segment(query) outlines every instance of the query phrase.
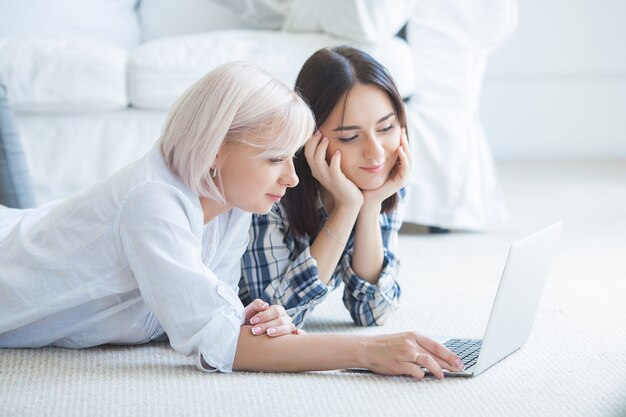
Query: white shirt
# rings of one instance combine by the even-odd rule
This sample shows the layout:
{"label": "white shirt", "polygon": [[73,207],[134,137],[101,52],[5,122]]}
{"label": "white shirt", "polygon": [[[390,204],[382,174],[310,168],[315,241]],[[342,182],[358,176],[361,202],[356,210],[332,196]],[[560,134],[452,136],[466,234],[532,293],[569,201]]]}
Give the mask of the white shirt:
{"label": "white shirt", "polygon": [[195,354],[201,370],[200,354],[209,365],[223,372],[231,372],[240,329],[244,319],[243,307],[236,293],[240,272],[240,259],[247,245],[250,215],[237,209],[229,210],[204,226],[199,196],[190,191],[166,166],[159,148],[155,146],[146,156],[88,190],[67,200],[28,210],[0,209],[0,347],[30,347],[53,346],[83,348],[107,343],[122,344],[141,344],[167,334],[172,348],[185,355]]}

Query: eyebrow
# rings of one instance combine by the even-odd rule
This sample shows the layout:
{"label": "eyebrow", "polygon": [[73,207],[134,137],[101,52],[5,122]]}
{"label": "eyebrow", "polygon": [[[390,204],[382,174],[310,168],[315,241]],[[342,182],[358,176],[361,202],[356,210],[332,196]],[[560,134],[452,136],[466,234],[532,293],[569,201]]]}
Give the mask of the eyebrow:
{"label": "eyebrow", "polygon": [[[332,130],[335,131],[357,130],[361,128],[361,126],[352,125],[354,126],[340,126]],[[376,124],[378,124],[386,120],[395,115],[395,113],[391,112],[377,121]]]}

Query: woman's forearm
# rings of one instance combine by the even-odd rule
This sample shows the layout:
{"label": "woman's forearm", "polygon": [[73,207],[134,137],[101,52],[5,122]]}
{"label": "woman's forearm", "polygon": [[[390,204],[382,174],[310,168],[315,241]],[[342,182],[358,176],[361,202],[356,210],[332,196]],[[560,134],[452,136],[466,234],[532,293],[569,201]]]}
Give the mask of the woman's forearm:
{"label": "woman's forearm", "polygon": [[460,359],[444,346],[432,339],[415,332],[406,332],[394,334],[373,336],[361,335],[316,334],[286,335],[274,338],[265,335],[259,336],[252,335],[248,326],[242,326],[237,346],[233,370],[276,372],[293,372],[358,368],[364,368],[380,374],[393,375],[411,375],[420,379],[425,375],[422,368],[426,368],[439,378],[443,378],[442,368],[457,371],[463,369]]}
{"label": "woman's forearm", "polygon": [[363,279],[371,283],[376,284],[382,269],[384,257],[383,250],[382,237],[379,220],[380,210],[380,204],[376,205],[364,205],[361,209],[356,224],[354,250],[352,257],[352,268],[357,275]]}
{"label": "woman's forearm", "polygon": [[343,252],[346,243],[347,243],[354,224],[359,213],[358,208],[345,208],[341,207],[335,209],[328,219],[318,235],[311,246],[310,250],[311,254],[317,262],[318,268],[319,279],[326,284],[328,284]]}
{"label": "woman's forearm", "polygon": [[351,368],[366,368],[366,350],[367,336],[354,335],[314,334],[287,335],[275,338],[264,335],[260,336],[253,336],[248,326],[242,326],[237,346],[233,370],[276,372],[295,372],[321,370],[331,370]]}

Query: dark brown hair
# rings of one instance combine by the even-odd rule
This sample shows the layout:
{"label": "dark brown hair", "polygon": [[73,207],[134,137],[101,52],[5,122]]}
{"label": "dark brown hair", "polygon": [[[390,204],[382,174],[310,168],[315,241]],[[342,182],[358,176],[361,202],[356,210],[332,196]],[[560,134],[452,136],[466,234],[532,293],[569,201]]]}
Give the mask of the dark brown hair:
{"label": "dark brown hair", "polygon": [[[348,46],[320,49],[306,60],[296,79],[295,89],[309,105],[313,112],[317,126],[322,125],[332,112],[339,100],[357,84],[375,86],[388,95],[401,127],[406,127],[406,116],[402,99],[390,74],[383,66],[367,53]],[[288,189],[282,202],[287,212],[292,231],[297,235],[301,234],[316,235],[319,228],[319,217],[316,204],[320,188],[319,182],[314,178],[304,155],[304,150],[300,149],[296,155],[294,162],[296,173],[300,181],[298,186]],[[392,211],[397,205],[397,193],[383,201],[381,212]]]}

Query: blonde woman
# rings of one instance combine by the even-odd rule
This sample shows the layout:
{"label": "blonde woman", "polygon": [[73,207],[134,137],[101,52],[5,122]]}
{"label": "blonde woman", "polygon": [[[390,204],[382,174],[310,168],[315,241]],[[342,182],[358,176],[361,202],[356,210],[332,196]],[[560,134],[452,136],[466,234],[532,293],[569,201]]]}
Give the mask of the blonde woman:
{"label": "blonde woman", "polygon": [[247,243],[251,212],[264,213],[297,181],[291,158],[315,128],[309,108],[295,93],[263,71],[249,64],[227,64],[212,71],[188,90],[171,108],[160,139],[144,157],[84,192],[61,202],[29,210],[0,208],[0,347],[30,347],[53,346],[83,348],[104,344],[139,344],[167,336],[172,347],[184,355],[193,355],[200,370],[229,372],[234,369],[277,371],[332,369],[356,366],[384,373],[404,373],[423,376],[422,365],[441,377],[441,368],[454,369],[456,357],[437,342],[413,333],[381,337],[298,335],[284,309],[256,300],[244,308],[236,294],[240,260]]}

